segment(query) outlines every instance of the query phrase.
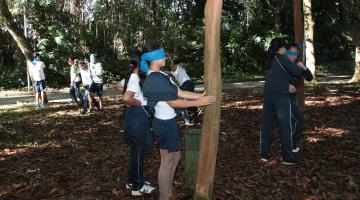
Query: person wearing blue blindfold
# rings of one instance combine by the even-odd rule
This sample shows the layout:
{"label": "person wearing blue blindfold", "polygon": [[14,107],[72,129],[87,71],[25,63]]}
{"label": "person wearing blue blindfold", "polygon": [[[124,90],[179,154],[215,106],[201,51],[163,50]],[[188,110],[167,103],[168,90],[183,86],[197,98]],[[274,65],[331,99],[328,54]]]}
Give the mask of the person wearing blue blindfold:
{"label": "person wearing blue blindfold", "polygon": [[46,66],[45,65],[41,58],[40,54],[38,52],[34,52],[33,54],[33,58],[32,65],[29,66],[29,74],[32,80],[34,85],[35,93],[36,106],[39,107],[43,107],[46,105],[47,101],[45,90],[46,89],[45,76],[44,70]]}
{"label": "person wearing blue blindfold", "polygon": [[91,54],[90,57],[90,63],[89,67],[92,79],[93,79],[93,82],[90,87],[90,91],[89,95],[92,97],[88,100],[91,100],[90,104],[89,105],[91,111],[93,107],[93,104],[92,99],[96,93],[99,99],[99,110],[102,110],[103,108],[103,100],[102,96],[103,90],[103,69],[101,61],[100,63],[96,54]]}
{"label": "person wearing blue blindfold", "polygon": [[165,52],[159,44],[150,42],[146,44],[143,49],[143,53],[140,60],[140,70],[148,75],[143,85],[143,92],[147,100],[150,112],[154,114],[153,127],[159,144],[161,161],[160,167],[158,175],[160,194],[160,200],[169,200],[174,194],[172,188],[173,181],[177,165],[180,159],[180,138],[176,123],[176,115],[175,108],[185,108],[203,106],[211,104],[216,100],[214,96],[205,96],[205,93],[199,94],[182,90],[176,86],[174,82],[162,69],[165,65]]}
{"label": "person wearing blue blindfold", "polygon": [[[305,128],[304,121],[304,114],[299,108],[299,106],[297,100],[297,94],[298,78],[295,76],[291,76],[289,86],[289,88],[292,112],[292,127],[294,127],[293,138],[293,150],[291,150],[295,153],[298,153],[300,149],[299,145],[299,141],[303,135],[303,132]],[[299,51],[299,47],[297,43],[289,43],[286,47],[286,54],[288,58],[291,62],[297,64],[298,66],[305,65],[300,61],[298,59]],[[308,81],[312,81],[313,77],[310,70],[306,69],[307,70],[301,70],[304,72],[300,75],[302,76]]]}
{"label": "person wearing blue blindfold", "polygon": [[270,146],[273,140],[275,120],[275,115],[279,119],[281,144],[281,152],[283,160],[282,163],[286,165],[293,165],[297,164],[296,156],[293,151],[294,139],[293,141],[294,128],[292,122],[292,106],[290,98],[289,85],[293,76],[298,77],[302,76],[303,71],[307,69],[306,66],[301,63],[297,64],[290,61],[286,55],[285,41],[280,38],[274,38],[271,42],[268,51],[269,54],[266,63],[264,94],[261,131],[260,136],[260,154],[261,160],[266,162],[270,160]]}

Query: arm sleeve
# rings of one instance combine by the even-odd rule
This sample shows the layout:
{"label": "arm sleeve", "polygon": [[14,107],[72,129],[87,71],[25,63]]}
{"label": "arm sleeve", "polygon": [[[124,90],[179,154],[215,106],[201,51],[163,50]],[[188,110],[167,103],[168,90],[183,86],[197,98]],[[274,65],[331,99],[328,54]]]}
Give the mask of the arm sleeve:
{"label": "arm sleeve", "polygon": [[308,69],[304,71],[303,70],[304,77],[306,80],[307,81],[312,81],[313,80],[313,76],[310,70]]}
{"label": "arm sleeve", "polygon": [[130,77],[129,81],[128,82],[126,91],[130,91],[136,93],[140,91],[141,91],[139,83],[140,82],[133,77]]}
{"label": "arm sleeve", "polygon": [[279,60],[281,64],[285,69],[286,70],[292,75],[298,77],[302,76],[303,70],[295,64],[290,61],[284,56],[277,56],[277,57]]}

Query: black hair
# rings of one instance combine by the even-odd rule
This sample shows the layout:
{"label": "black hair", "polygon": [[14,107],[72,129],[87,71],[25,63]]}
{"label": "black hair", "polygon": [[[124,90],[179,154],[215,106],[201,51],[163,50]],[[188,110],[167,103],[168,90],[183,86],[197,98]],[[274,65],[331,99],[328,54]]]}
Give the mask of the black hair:
{"label": "black hair", "polygon": [[75,57],[74,56],[70,56],[68,59],[72,61],[76,60],[75,59]]}
{"label": "black hair", "polygon": [[270,47],[268,49],[268,57],[266,61],[266,69],[270,69],[271,68],[271,64],[275,56],[279,49],[285,47],[285,43],[283,39],[281,38],[275,38],[271,40]]}
{"label": "black hair", "polygon": [[179,59],[175,59],[173,62],[174,65],[177,65],[181,63],[181,60]]}
{"label": "black hair", "polygon": [[33,52],[32,56],[34,57],[32,58],[35,58],[41,55],[37,52]]}
{"label": "black hair", "polygon": [[129,65],[129,70],[125,76],[125,81],[123,90],[123,94],[125,94],[127,87],[128,83],[132,73],[133,73],[135,69],[138,69],[138,74],[140,78],[140,84],[139,82],[141,89],[143,84],[143,83],[146,77],[146,73],[145,75],[139,68],[139,53],[135,53],[137,54],[133,54],[130,58]]}
{"label": "black hair", "polygon": [[153,51],[163,48],[162,47],[159,43],[152,41],[148,41],[150,42],[146,42],[142,50],[142,54]]}
{"label": "black hair", "polygon": [[299,49],[299,45],[295,42],[290,42],[286,45],[286,49],[289,50],[290,48],[294,48]]}

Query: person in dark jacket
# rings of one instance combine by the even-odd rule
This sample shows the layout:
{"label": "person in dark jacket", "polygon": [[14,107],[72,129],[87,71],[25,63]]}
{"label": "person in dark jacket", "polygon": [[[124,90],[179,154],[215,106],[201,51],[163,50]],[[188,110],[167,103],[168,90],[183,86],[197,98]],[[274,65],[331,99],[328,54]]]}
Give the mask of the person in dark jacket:
{"label": "person in dark jacket", "polygon": [[297,163],[297,160],[292,151],[293,141],[293,132],[291,110],[292,110],[289,89],[289,84],[293,76],[300,77],[307,68],[304,64],[300,63],[297,65],[289,60],[286,55],[285,42],[279,38],[274,38],[271,43],[268,51],[269,55],[266,62],[266,70],[264,92],[264,97],[262,119],[262,126],[260,136],[260,156],[263,161],[268,161],[270,158],[270,154],[269,147],[273,139],[274,121],[276,114],[280,123],[280,129],[281,149],[283,161],[282,163],[286,165],[293,165]]}
{"label": "person in dark jacket", "polygon": [[[297,99],[298,78],[296,76],[292,76],[290,80],[289,88],[291,105],[292,111],[291,109],[292,116],[293,138],[293,150],[291,150],[295,153],[299,152],[300,148],[298,144],[301,137],[302,137],[304,129],[304,116],[303,112],[299,109],[299,105]],[[299,52],[299,46],[295,43],[288,43],[286,49],[286,54],[289,60],[292,62],[297,64],[302,62],[297,60]],[[303,74],[300,76],[303,76],[307,81],[311,81],[313,78],[311,71],[308,68],[307,70],[303,70]]]}

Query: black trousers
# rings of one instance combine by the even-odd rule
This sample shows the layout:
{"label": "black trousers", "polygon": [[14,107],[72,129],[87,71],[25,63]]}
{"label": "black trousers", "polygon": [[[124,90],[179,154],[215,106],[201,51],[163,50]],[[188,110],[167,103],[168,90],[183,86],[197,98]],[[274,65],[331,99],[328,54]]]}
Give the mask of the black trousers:
{"label": "black trousers", "polygon": [[280,130],[281,148],[282,156],[284,161],[294,161],[295,157],[292,151],[294,142],[294,135],[293,135],[295,131],[293,125],[292,105],[291,102],[290,95],[280,94],[265,94],[264,97],[262,119],[262,124],[260,140],[260,156],[270,156],[269,148],[273,141],[274,136],[274,132],[275,118],[277,116],[279,120],[280,126]]}
{"label": "black trousers", "polygon": [[128,178],[127,183],[131,183],[132,185],[132,190],[136,191],[141,189],[144,184],[144,173],[143,175],[144,168],[143,170],[144,162],[144,156],[145,152],[143,148],[138,144],[132,141],[130,145],[130,156],[129,165]]}

